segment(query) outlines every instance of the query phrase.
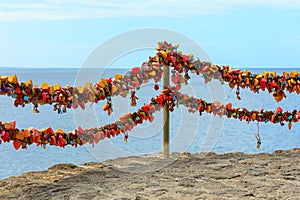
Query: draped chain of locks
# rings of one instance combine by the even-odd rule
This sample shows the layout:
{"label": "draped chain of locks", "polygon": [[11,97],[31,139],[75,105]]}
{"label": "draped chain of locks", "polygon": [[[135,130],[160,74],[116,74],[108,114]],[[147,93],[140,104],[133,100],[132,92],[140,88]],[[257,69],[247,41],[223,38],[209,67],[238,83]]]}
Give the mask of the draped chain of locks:
{"label": "draped chain of locks", "polygon": [[[151,57],[139,67],[133,68],[123,75],[117,74],[111,78],[102,78],[98,83],[92,83],[88,82],[83,86],[75,87],[68,85],[62,88],[59,84],[49,85],[45,82],[39,86],[35,84],[30,80],[26,82],[19,82],[16,75],[8,76],[0,76],[0,95],[4,95],[14,99],[14,105],[23,107],[27,104],[33,104],[33,113],[39,113],[38,106],[48,104],[53,106],[53,110],[59,113],[65,113],[69,109],[75,109],[79,107],[84,110],[87,103],[93,104],[102,100],[107,102],[102,108],[110,115],[113,111],[113,104],[112,97],[119,95],[125,98],[130,94],[131,105],[135,106],[138,99],[136,95],[136,90],[139,90],[141,85],[153,80],[155,81],[154,89],[159,90],[158,82],[162,80],[163,68],[166,64],[171,70],[171,80],[172,84],[167,89],[163,89],[159,95],[152,98],[148,104],[145,104],[135,112],[124,114],[115,122],[98,127],[84,129],[80,127],[71,131],[65,131],[60,128],[54,131],[51,127],[40,129],[31,128],[23,129],[17,129],[15,121],[7,122],[0,121],[0,143],[12,141],[15,149],[24,148],[34,143],[38,146],[54,145],[62,147],[69,145],[76,147],[87,143],[94,144],[105,138],[109,138],[114,137],[120,134],[124,134],[124,142],[127,142],[129,131],[146,120],[152,122],[154,118],[153,114],[163,108],[165,104],[169,104],[169,109],[171,112],[180,105],[187,107],[189,112],[193,113],[198,112],[201,116],[203,112],[210,114],[232,118],[247,122],[256,121],[257,123],[264,122],[278,123],[283,126],[286,121],[290,130],[293,123],[298,122],[300,118],[300,113],[297,109],[290,112],[284,111],[279,106],[275,111],[255,110],[248,110],[245,108],[234,108],[231,103],[223,104],[219,102],[206,102],[205,100],[180,93],[181,86],[188,83],[190,78],[189,73],[203,76],[205,83],[215,79],[228,84],[231,89],[236,88],[236,98],[241,100],[240,93],[240,89],[248,89],[257,94],[260,90],[267,91],[272,95],[277,103],[286,97],[285,92],[300,94],[300,74],[295,70],[289,73],[284,71],[282,75],[277,75],[276,71],[259,74],[254,74],[246,70],[233,69],[229,66],[220,66],[196,59],[192,54],[186,55],[178,50],[178,45],[173,45],[166,42],[159,42],[156,55]],[[258,133],[256,136],[257,140],[257,148],[259,148],[261,141]]]}

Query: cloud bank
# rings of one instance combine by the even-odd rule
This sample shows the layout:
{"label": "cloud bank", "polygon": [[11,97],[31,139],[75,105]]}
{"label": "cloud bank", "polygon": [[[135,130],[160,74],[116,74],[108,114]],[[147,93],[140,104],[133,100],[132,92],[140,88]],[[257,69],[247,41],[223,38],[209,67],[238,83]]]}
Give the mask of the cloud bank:
{"label": "cloud bank", "polygon": [[89,0],[82,1],[80,0],[47,0],[41,1],[33,0],[15,1],[7,1],[8,3],[0,2],[0,21],[12,21],[35,20],[61,20],[74,19],[97,18],[128,17],[152,17],[156,16],[161,17],[180,17],[217,14],[243,7],[259,6],[280,8],[283,9],[300,9],[300,1],[296,0],[226,0],[187,0],[183,1],[177,0],[149,0],[131,1],[113,0],[109,1]]}

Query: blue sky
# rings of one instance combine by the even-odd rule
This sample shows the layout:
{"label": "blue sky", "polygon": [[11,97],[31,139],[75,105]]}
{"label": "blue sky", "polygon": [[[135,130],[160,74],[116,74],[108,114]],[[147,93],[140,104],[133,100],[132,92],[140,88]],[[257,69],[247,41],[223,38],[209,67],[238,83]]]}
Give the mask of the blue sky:
{"label": "blue sky", "polygon": [[[79,67],[93,50],[100,44],[115,35],[138,28],[155,27],[173,30],[185,35],[200,44],[207,52],[215,63],[226,64],[242,68],[263,67],[275,68],[283,67],[300,68],[300,1],[292,0],[275,0],[271,1],[263,0],[229,0],[225,1],[219,0],[187,0],[183,1],[173,0],[160,1],[156,0],[127,1],[115,0],[107,1],[87,0],[83,1],[57,0],[25,1],[0,1],[0,66],[23,67]],[[124,67],[129,68],[131,63],[124,62]],[[136,65],[141,64],[138,59]]]}

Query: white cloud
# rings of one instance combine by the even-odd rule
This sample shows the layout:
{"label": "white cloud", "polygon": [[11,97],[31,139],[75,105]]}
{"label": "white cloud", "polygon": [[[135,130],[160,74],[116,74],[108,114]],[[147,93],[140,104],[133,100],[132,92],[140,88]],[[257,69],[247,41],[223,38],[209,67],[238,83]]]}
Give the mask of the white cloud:
{"label": "white cloud", "polygon": [[65,19],[88,18],[126,17],[149,16],[163,16],[178,17],[208,14],[215,14],[241,7],[252,6],[269,6],[292,9],[300,9],[300,1],[296,0],[226,0],[228,1],[220,0],[187,0],[183,1],[177,0],[150,0],[132,1],[110,0],[112,1],[87,0],[83,1],[79,0],[51,0],[32,2],[33,1],[24,0],[23,3],[0,3],[0,21],[38,20],[54,20]]}

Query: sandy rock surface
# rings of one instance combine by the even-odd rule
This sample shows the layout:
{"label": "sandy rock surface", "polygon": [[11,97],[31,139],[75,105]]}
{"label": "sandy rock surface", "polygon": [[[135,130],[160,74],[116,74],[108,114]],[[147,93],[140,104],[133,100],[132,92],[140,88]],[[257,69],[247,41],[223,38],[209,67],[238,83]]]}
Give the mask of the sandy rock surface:
{"label": "sandy rock surface", "polygon": [[72,164],[60,164],[52,167],[45,171],[35,172],[29,172],[17,177],[13,177],[0,181],[0,199],[114,199],[118,200],[135,199],[253,199],[300,199],[300,148],[286,151],[276,151],[272,154],[265,153],[253,155],[241,153],[220,154],[210,153],[188,154],[190,153],[176,154],[172,154],[169,159],[162,159],[161,154],[135,157],[120,158],[99,163],[87,163],[80,166],[76,166]]}

